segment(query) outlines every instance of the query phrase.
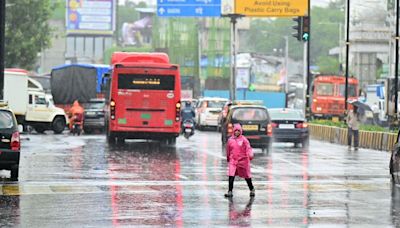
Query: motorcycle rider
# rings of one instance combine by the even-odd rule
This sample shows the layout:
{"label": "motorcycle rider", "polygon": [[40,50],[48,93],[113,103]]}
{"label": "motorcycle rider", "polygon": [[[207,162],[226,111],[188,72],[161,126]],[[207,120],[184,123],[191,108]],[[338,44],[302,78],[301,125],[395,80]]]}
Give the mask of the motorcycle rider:
{"label": "motorcycle rider", "polygon": [[184,130],[183,125],[183,124],[185,121],[186,120],[192,120],[193,122],[192,132],[191,135],[195,134],[194,133],[195,120],[195,111],[193,106],[192,106],[190,101],[186,101],[185,104],[185,105],[181,111],[182,125],[182,131]]}
{"label": "motorcycle rider", "polygon": [[69,111],[69,126],[71,131],[75,122],[80,122],[82,126],[83,122],[84,108],[79,104],[78,100],[75,100],[72,106]]}

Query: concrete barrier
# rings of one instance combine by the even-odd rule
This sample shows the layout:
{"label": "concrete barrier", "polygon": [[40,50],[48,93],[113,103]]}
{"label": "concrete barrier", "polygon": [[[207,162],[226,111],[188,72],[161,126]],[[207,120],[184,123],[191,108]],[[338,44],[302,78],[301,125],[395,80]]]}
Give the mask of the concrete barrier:
{"label": "concrete barrier", "polygon": [[[392,150],[396,141],[397,134],[393,133],[383,132],[361,131],[360,129],[359,136],[359,147],[377,150],[390,151]],[[311,138],[323,141],[331,142],[336,144],[347,145],[347,140],[348,130],[345,128],[315,124],[309,124],[309,127]]]}

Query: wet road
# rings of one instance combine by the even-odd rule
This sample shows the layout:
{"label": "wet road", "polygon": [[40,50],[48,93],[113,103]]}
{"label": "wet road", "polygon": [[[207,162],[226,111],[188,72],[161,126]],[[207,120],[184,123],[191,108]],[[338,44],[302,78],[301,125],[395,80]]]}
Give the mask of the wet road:
{"label": "wet road", "polygon": [[209,227],[213,226],[294,227],[324,226],[341,227],[395,227],[400,225],[400,192],[392,190],[388,171],[389,153],[370,150],[348,151],[347,147],[311,140],[309,151],[298,148],[292,148],[290,144],[275,144],[270,154],[264,154],[259,150],[255,149],[255,158],[252,162],[253,181],[256,189],[256,197],[251,201],[245,180],[236,177],[233,201],[227,199],[222,196],[227,190],[226,161],[220,142],[220,135],[215,132],[197,132],[189,141],[179,137],[176,147],[170,147],[154,142],[127,141],[126,145],[108,146],[103,135],[78,136],[60,135],[24,135],[23,148],[20,167],[20,182],[12,182],[7,178],[9,173],[5,171],[0,172],[0,226],[37,227],[53,227],[57,226],[80,227],[125,227],[136,226]]}

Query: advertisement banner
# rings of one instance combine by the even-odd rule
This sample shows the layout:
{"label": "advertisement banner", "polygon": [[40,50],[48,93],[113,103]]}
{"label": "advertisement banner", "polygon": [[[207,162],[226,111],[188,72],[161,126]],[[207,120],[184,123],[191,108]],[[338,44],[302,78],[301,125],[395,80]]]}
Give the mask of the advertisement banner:
{"label": "advertisement banner", "polygon": [[249,87],[250,73],[250,69],[248,68],[237,68],[236,79],[236,88],[239,89],[247,89]]}
{"label": "advertisement banner", "polygon": [[66,26],[67,34],[84,34],[107,35],[112,35],[115,27],[115,0],[67,0],[66,3],[67,4],[66,11]]}

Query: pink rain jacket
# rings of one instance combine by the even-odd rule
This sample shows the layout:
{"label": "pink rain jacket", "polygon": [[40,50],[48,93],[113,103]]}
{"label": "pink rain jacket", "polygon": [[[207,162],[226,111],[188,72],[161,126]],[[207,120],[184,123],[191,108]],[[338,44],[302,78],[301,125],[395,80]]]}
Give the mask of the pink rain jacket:
{"label": "pink rain jacket", "polygon": [[[226,146],[226,152],[228,164],[228,176],[238,176],[244,178],[251,178],[250,162],[253,158],[253,152],[248,139],[243,136],[241,126],[238,124],[234,124],[233,135],[229,139]],[[238,137],[234,136],[234,132],[237,130],[241,131]]]}

